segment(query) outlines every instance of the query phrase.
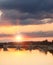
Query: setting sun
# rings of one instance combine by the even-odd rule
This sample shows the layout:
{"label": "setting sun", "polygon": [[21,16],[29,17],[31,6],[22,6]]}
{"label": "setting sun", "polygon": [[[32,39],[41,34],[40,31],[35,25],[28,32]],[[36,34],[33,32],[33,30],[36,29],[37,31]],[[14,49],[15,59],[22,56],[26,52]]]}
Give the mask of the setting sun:
{"label": "setting sun", "polygon": [[30,39],[30,37],[26,35],[20,34],[21,33],[17,34],[16,34],[14,38],[15,41],[18,42],[29,41]]}
{"label": "setting sun", "polygon": [[23,36],[21,35],[17,35],[15,39],[16,39],[16,42],[22,42],[23,40]]}

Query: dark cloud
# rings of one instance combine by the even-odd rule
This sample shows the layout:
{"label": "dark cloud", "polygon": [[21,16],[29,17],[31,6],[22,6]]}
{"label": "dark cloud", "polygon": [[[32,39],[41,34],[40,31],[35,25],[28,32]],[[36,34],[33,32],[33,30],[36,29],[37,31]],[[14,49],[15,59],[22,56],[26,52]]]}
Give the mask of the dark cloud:
{"label": "dark cloud", "polygon": [[45,11],[49,12],[53,10],[53,0],[3,0],[1,1],[0,2],[0,8],[4,9],[2,8],[7,9],[14,9],[18,10],[22,12],[27,12],[32,13],[36,12]]}
{"label": "dark cloud", "polygon": [[[21,19],[21,20],[29,18],[33,18],[33,15],[32,15],[28,13],[22,13],[16,10],[4,10],[3,13],[2,17],[8,19],[14,20]],[[30,17],[30,15],[31,15],[31,16]]]}
{"label": "dark cloud", "polygon": [[40,32],[36,32],[24,33],[22,33],[32,37],[53,37],[53,31],[49,31],[45,32],[39,31]]}
{"label": "dark cloud", "polygon": [[[4,23],[9,24],[10,23],[12,25],[37,25],[49,23],[49,21],[48,23],[49,19],[46,23],[45,20],[46,19],[40,20],[31,18],[27,19],[21,19],[23,20],[17,19],[12,19],[4,18],[4,20],[0,20],[3,22],[0,22],[0,26],[2,24],[6,24]],[[51,23],[52,23],[52,22],[51,21]]]}
{"label": "dark cloud", "polygon": [[[40,21],[47,18],[53,18],[53,0],[0,0],[0,8],[3,12],[2,19],[6,20],[10,20],[10,23],[14,25],[17,25],[18,24],[17,20],[20,20],[20,25],[27,25],[32,24],[30,25],[35,24],[37,24],[35,25],[40,24],[53,23],[53,19],[45,23],[44,21]],[[3,22],[2,21],[2,23],[3,23]]]}
{"label": "dark cloud", "polygon": [[30,18],[36,19],[40,19],[49,18],[53,18],[53,13],[43,12],[34,13],[34,14],[27,12],[28,13],[24,12],[26,13],[22,12],[21,12],[17,10],[11,10],[13,9],[9,10],[3,10],[3,17],[9,19],[13,19],[14,20],[18,19],[22,20]]}
{"label": "dark cloud", "polygon": [[[37,32],[29,32],[27,33],[21,32],[21,34],[26,35],[32,37],[53,37],[53,31],[41,32],[43,31],[39,31]],[[12,37],[16,35],[17,34],[4,34],[0,33],[0,37]]]}
{"label": "dark cloud", "polygon": [[0,34],[0,37],[13,37],[13,34]]}
{"label": "dark cloud", "polygon": [[44,24],[46,23],[40,20],[32,19],[25,19],[27,20],[22,20],[20,21],[20,25],[37,25]]}

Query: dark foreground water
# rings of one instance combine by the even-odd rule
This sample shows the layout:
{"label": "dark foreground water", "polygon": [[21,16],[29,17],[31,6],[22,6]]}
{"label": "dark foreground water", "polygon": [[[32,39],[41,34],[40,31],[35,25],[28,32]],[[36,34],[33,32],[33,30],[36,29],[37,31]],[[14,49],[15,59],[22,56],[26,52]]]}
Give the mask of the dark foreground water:
{"label": "dark foreground water", "polygon": [[53,65],[53,56],[50,52],[44,53],[43,51],[35,50],[30,51],[28,50],[21,50],[23,51],[13,49],[9,49],[9,51],[3,51],[3,48],[0,52],[0,65]]}

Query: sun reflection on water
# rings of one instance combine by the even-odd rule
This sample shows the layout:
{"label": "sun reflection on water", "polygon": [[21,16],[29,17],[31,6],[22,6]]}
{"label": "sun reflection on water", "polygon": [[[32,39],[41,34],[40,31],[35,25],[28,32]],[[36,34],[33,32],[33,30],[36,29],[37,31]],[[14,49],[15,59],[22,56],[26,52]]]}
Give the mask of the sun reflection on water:
{"label": "sun reflection on water", "polygon": [[9,51],[0,51],[0,65],[51,65],[49,64],[53,65],[53,57],[48,51],[48,54],[46,56],[43,52],[42,54],[39,50],[31,50],[33,51],[26,50],[22,49],[24,50],[16,50],[15,52],[15,49],[9,49]]}

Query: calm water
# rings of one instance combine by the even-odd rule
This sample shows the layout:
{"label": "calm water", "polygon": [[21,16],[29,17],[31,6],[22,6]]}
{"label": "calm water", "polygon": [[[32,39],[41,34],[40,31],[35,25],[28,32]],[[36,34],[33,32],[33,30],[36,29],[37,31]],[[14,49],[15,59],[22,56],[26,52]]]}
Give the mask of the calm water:
{"label": "calm water", "polygon": [[16,51],[13,49],[9,49],[9,51],[0,51],[0,65],[53,65],[53,55],[50,53],[48,51],[46,55],[45,53],[38,51],[40,50],[36,50],[28,51],[30,50],[25,51],[27,50],[19,51],[20,50]]}

